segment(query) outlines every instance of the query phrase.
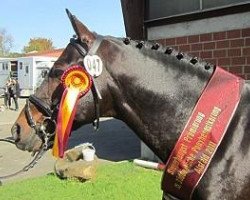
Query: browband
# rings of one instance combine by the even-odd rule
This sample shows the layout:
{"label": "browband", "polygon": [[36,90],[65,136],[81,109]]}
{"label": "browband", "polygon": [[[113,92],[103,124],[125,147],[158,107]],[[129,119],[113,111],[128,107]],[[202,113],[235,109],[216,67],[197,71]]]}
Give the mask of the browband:
{"label": "browband", "polygon": [[52,112],[50,106],[46,103],[34,95],[30,95],[29,97],[29,101],[36,106],[36,108],[40,109],[44,115],[48,116],[46,117],[50,117],[52,116]]}

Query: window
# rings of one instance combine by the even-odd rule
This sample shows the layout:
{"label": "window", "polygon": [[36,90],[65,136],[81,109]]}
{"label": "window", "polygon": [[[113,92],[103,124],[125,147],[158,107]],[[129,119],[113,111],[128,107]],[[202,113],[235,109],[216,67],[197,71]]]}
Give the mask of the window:
{"label": "window", "polygon": [[45,70],[42,70],[41,74],[42,78],[45,78],[48,73],[48,70],[44,69]]}
{"label": "window", "polygon": [[146,3],[146,11],[147,13],[146,20],[152,20],[160,18],[164,18],[168,17],[181,15],[193,13],[198,13],[210,10],[215,10],[220,8],[231,7],[236,5],[240,5],[248,3],[250,3],[250,0],[173,0],[147,0]]}
{"label": "window", "polygon": [[188,13],[194,11],[198,11],[200,7],[199,4],[200,0],[173,0],[175,1],[169,0],[148,0],[148,19],[154,19],[171,16],[183,13]]}
{"label": "window", "polygon": [[202,0],[202,5],[203,9],[209,9],[219,7],[229,6],[239,4],[245,2],[249,2],[249,0]]}
{"label": "window", "polygon": [[23,67],[23,63],[21,62],[19,62],[19,68],[21,71]]}
{"label": "window", "polygon": [[8,70],[8,63],[0,63],[2,66],[2,70]]}
{"label": "window", "polygon": [[25,73],[27,73],[28,75],[29,71],[29,66],[25,66]]}

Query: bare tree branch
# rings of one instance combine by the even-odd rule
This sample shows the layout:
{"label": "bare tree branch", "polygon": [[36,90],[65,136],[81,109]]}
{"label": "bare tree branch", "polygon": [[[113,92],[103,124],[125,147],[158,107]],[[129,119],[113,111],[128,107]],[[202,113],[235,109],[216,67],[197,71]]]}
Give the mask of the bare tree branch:
{"label": "bare tree branch", "polygon": [[3,57],[8,55],[10,51],[13,46],[13,38],[10,34],[9,35],[5,29],[0,29],[0,56],[2,56]]}

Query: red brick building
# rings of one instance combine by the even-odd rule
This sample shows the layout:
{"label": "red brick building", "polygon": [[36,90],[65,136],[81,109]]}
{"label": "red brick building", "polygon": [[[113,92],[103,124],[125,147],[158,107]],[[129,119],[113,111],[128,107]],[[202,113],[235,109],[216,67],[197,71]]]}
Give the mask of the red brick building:
{"label": "red brick building", "polygon": [[200,57],[213,64],[221,66],[231,72],[250,80],[250,1],[244,0],[177,0],[173,1],[169,0],[121,0],[126,31],[126,34],[133,39],[140,39],[153,40],[165,45],[170,46],[180,51],[188,53],[194,56]]}

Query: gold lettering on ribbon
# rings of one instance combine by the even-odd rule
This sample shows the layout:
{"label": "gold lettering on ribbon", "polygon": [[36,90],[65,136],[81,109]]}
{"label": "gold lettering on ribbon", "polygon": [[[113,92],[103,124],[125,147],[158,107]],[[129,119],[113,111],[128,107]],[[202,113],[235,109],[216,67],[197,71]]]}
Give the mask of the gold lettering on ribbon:
{"label": "gold lettering on ribbon", "polygon": [[221,109],[217,107],[214,107],[208,119],[205,124],[204,128],[201,133],[199,137],[198,136],[198,140],[192,149],[197,155],[201,150],[202,150],[205,143],[207,139],[207,138],[211,131],[216,120],[218,116],[221,111]]}
{"label": "gold lettering on ribbon", "polygon": [[[206,122],[203,130],[198,138],[198,140],[194,147],[191,149],[197,154],[199,154],[204,148],[205,143],[207,143],[207,139],[209,134],[210,134],[213,127],[219,114],[220,114],[221,110],[220,108],[215,106],[212,111],[207,121]],[[199,158],[198,163],[195,167],[194,169],[196,173],[201,174],[202,174],[212,155],[216,148],[216,144],[213,142],[209,140],[204,152],[203,152]]]}
{"label": "gold lettering on ribbon", "polygon": [[168,169],[167,170],[168,173],[174,176],[174,175],[178,168],[179,164],[178,158],[177,157],[173,157],[173,159]]}
{"label": "gold lettering on ribbon", "polygon": [[184,168],[184,169],[178,171],[177,173],[176,180],[175,178],[177,189],[181,189],[182,185],[183,182],[187,175],[189,171],[189,169],[188,168]]}
{"label": "gold lettering on ribbon", "polygon": [[[204,118],[206,117],[204,113],[198,111],[197,115],[191,125],[186,134],[184,135],[183,140],[178,149],[176,155],[172,160],[167,170],[167,172],[174,176],[175,174],[175,181],[174,188],[181,189],[184,181],[187,175],[192,171],[194,171],[199,174],[199,175],[203,173],[216,148],[216,144],[209,139],[209,135],[221,111],[220,107],[214,106],[210,114],[204,124],[204,126],[201,132],[197,132]],[[193,141],[195,137],[197,140],[192,147],[188,146]],[[188,151],[189,147],[191,149]],[[200,135],[195,135],[198,134]]]}
{"label": "gold lettering on ribbon", "polygon": [[198,113],[196,117],[189,130],[184,138],[185,141],[189,143],[191,142],[194,137],[196,132],[197,132],[197,128],[198,129],[200,124],[204,118],[206,116],[203,113],[199,112]]}
{"label": "gold lettering on ribbon", "polygon": [[216,148],[216,144],[214,142],[210,141],[209,142],[207,148],[206,147],[205,151],[210,157],[212,155]]}
{"label": "gold lettering on ribbon", "polygon": [[193,138],[194,138],[201,123],[205,117],[206,116],[202,112],[198,112],[193,122],[188,130],[187,134],[185,135],[183,143],[181,143],[180,146],[179,150],[178,150],[175,158],[174,158],[167,171],[171,174],[173,175],[175,174],[176,176],[175,181],[176,181],[174,185],[177,189],[181,189],[183,182],[190,170],[191,165],[192,166],[195,159],[195,155],[191,154],[187,155],[188,151],[188,147],[184,142],[188,143],[192,142]]}

